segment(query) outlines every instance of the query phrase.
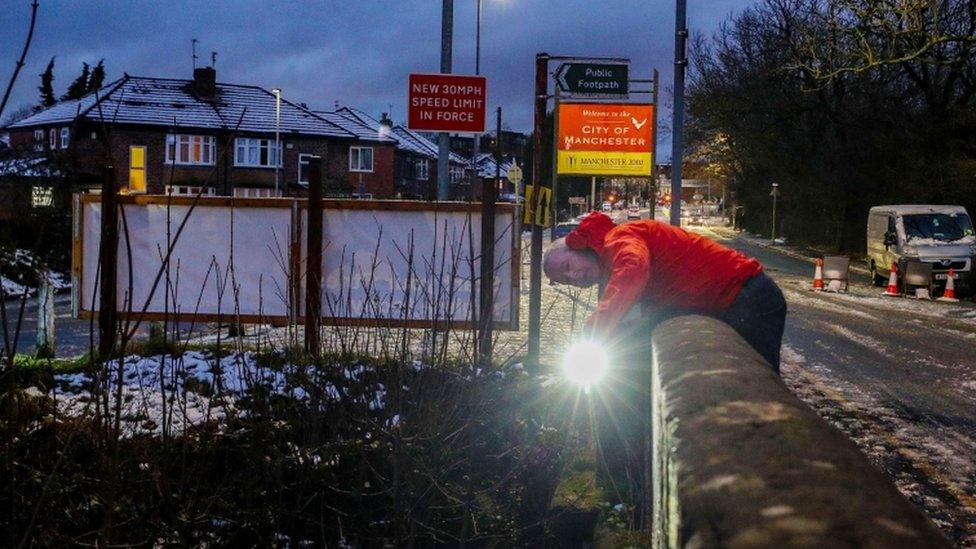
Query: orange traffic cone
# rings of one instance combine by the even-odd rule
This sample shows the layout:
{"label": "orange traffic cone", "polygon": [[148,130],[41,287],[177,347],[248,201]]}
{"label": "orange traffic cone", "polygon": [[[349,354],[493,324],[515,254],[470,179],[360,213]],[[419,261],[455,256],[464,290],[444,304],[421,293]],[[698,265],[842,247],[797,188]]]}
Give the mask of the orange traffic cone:
{"label": "orange traffic cone", "polygon": [[955,302],[960,301],[955,297],[954,282],[954,268],[950,268],[947,279],[945,289],[942,296],[937,299],[938,301]]}
{"label": "orange traffic cone", "polygon": [[812,286],[812,291],[823,291],[824,289],[823,272],[822,274],[823,261],[820,257],[815,260],[815,272],[813,281]]}
{"label": "orange traffic cone", "polygon": [[889,279],[888,285],[886,290],[883,295],[886,296],[899,296],[898,288],[897,275],[897,268],[898,268],[896,263],[892,263]]}

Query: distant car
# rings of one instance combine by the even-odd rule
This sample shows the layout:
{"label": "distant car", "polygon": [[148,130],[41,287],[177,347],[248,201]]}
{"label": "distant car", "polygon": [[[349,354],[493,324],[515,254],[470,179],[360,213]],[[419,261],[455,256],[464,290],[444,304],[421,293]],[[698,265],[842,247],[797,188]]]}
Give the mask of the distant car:
{"label": "distant car", "polygon": [[640,219],[640,209],[636,206],[630,206],[627,211],[627,219]]}
{"label": "distant car", "polygon": [[565,222],[557,224],[554,231],[554,238],[562,238],[566,236],[575,229],[579,226],[579,222],[574,221],[570,222]]}
{"label": "distant car", "polygon": [[602,211],[604,212],[608,212],[612,211],[612,204],[609,202],[604,202],[602,205]]}

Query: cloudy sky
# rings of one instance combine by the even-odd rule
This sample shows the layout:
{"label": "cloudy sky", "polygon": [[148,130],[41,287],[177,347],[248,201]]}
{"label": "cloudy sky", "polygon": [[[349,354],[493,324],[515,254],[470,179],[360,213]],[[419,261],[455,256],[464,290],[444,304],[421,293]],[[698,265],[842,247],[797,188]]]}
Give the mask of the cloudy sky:
{"label": "cloudy sky", "polygon": [[[267,88],[282,87],[285,98],[327,110],[337,103],[356,106],[373,114],[390,111],[395,122],[405,121],[407,75],[412,72],[439,72],[441,0],[235,0],[197,1],[169,0],[39,0],[41,5],[32,48],[6,111],[37,102],[39,76],[52,56],[56,56],[55,91],[60,95],[86,62],[93,64],[104,58],[109,82],[127,72],[131,75],[188,78],[192,76],[191,39],[198,39],[199,64],[210,65],[210,51],[217,51],[216,68],[219,82],[255,84]],[[481,67],[489,82],[489,109],[502,106],[505,126],[522,131],[531,130],[534,55],[542,50],[554,55],[630,57],[632,78],[648,78],[653,68],[661,70],[663,84],[671,86],[673,54],[674,0],[483,0]],[[5,84],[18,57],[27,28],[30,0],[0,0],[0,84]],[[476,0],[455,0],[454,72],[474,74]],[[688,21],[691,31],[710,35],[723,21],[755,0],[688,0]],[[662,95],[662,105],[671,101]]]}

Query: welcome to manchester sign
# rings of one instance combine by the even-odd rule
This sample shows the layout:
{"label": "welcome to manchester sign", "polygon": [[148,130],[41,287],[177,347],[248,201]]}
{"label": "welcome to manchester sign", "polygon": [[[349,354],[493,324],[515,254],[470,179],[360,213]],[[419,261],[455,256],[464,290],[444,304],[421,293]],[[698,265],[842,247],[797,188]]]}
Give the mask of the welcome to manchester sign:
{"label": "welcome to manchester sign", "polygon": [[559,103],[558,119],[557,174],[562,175],[640,176],[652,176],[654,146],[654,126],[653,105],[647,104],[571,103]]}

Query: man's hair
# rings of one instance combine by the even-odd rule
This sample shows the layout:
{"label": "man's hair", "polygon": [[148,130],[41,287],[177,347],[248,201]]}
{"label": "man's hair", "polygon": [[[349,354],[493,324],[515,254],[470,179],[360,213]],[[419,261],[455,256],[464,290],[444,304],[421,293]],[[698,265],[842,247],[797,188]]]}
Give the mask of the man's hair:
{"label": "man's hair", "polygon": [[588,248],[581,250],[570,249],[565,242],[565,236],[552,242],[545,248],[542,264],[547,277],[551,277],[548,272],[547,265],[552,254],[561,250],[569,251],[591,256],[594,259],[598,259],[596,252]]}

